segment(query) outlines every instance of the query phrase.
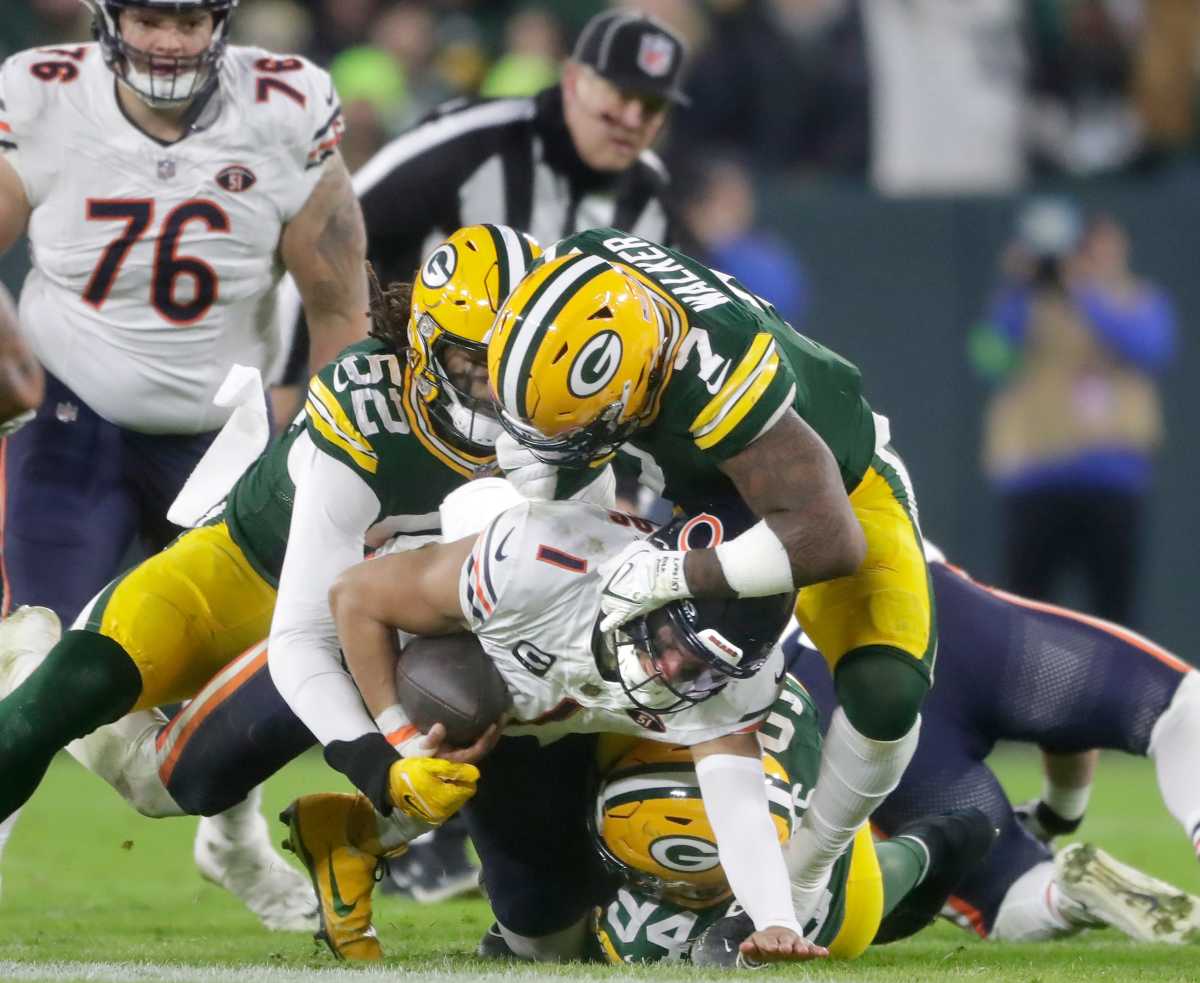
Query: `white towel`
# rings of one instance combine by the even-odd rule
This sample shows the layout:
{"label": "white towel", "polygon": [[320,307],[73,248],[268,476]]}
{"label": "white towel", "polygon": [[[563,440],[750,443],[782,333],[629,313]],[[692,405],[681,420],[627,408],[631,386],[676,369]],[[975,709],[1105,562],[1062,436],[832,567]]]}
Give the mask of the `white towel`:
{"label": "white towel", "polygon": [[212,401],[219,407],[234,407],[231,415],[190,475],[167,513],[169,521],[183,527],[195,527],[224,499],[238,478],[266,447],[270,436],[262,378],[258,369],[236,363],[230,370]]}

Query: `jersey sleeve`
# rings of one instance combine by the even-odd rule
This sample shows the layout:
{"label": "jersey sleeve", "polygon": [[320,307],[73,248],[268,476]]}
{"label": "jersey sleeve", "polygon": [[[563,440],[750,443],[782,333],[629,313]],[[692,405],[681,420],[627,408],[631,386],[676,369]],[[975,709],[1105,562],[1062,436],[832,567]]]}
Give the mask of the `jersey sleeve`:
{"label": "jersey sleeve", "polygon": [[252,61],[253,95],[261,124],[269,128],[264,138],[282,142],[285,159],[294,175],[282,205],[283,220],[288,221],[300,211],[323,173],[323,165],[335,153],[344,133],[344,120],[339,97],[329,74],[302,56],[278,56],[256,50]]}
{"label": "jersey sleeve", "polygon": [[773,333],[764,330],[756,333],[741,357],[731,367],[722,384],[689,423],[688,430],[697,448],[722,460],[728,459],[743,450],[778,420],[796,398],[796,381],[791,369],[781,354]]}
{"label": "jersey sleeve", "polygon": [[369,438],[363,433],[364,428],[349,388],[339,393],[332,379],[340,360],[336,360],[325,367],[310,381],[305,408],[305,429],[318,450],[346,464],[374,490],[379,467],[379,454]]}
{"label": "jersey sleeve", "polygon": [[507,601],[520,601],[510,596],[509,585],[520,584],[518,566],[525,526],[531,509],[531,503],[526,502],[508,509],[490,522],[480,534],[460,573],[459,591],[460,605],[471,631],[478,632],[492,626],[502,595]]}
{"label": "jersey sleeve", "polygon": [[39,82],[32,74],[31,52],[24,52],[10,57],[0,64],[0,152],[22,181],[29,204],[35,204],[36,177],[31,171],[31,161],[33,137],[31,126],[42,106],[43,98],[35,86],[46,87],[47,83]]}

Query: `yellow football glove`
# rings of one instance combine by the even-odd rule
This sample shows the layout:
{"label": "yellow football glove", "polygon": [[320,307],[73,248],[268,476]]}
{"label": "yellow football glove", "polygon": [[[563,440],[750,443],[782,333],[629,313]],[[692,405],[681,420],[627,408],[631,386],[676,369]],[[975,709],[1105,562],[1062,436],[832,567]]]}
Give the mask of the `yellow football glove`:
{"label": "yellow football glove", "polygon": [[474,765],[433,758],[415,757],[397,760],[389,769],[389,795],[394,806],[409,817],[437,826],[441,825],[475,794],[479,771]]}

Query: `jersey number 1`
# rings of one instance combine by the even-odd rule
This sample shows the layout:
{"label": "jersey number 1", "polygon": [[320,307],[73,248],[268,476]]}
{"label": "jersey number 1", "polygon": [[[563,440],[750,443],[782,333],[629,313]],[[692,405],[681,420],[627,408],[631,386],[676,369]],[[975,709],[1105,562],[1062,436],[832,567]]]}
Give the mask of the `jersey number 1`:
{"label": "jersey number 1", "polygon": [[[216,204],[208,200],[196,199],[184,202],[171,210],[162,224],[157,240],[151,279],[151,303],[163,318],[175,324],[189,325],[203,318],[218,297],[218,277],[212,266],[197,257],[177,255],[176,249],[185,224],[192,221],[204,222],[209,232],[230,232],[229,216]],[[131,248],[145,234],[153,219],[154,203],[152,199],[87,199],[87,217],[89,221],[125,221],[124,229],[105,249],[83,292],[84,301],[98,310],[103,306],[122,265]],[[181,301],[176,298],[177,283],[180,276],[191,278],[194,288],[190,300]]]}

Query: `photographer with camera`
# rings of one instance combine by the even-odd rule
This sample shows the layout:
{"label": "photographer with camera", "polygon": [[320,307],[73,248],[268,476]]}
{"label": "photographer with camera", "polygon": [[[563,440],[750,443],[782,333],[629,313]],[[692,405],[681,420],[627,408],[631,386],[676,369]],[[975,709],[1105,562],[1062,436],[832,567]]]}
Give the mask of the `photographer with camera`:
{"label": "photographer with camera", "polygon": [[1111,216],[1097,215],[1085,221],[1073,202],[1042,198],[1026,206],[1019,216],[1017,240],[1004,252],[1001,283],[984,326],[971,341],[977,365],[1001,381],[987,408],[984,439],[984,467],[1003,503],[1007,587],[1026,596],[1051,600],[1063,575],[1082,577],[1089,595],[1086,606],[1096,615],[1124,624],[1132,623],[1145,507],[1151,479],[1153,453],[1162,439],[1161,407],[1155,379],[1172,359],[1176,317],[1164,291],[1130,272],[1127,234]]}

